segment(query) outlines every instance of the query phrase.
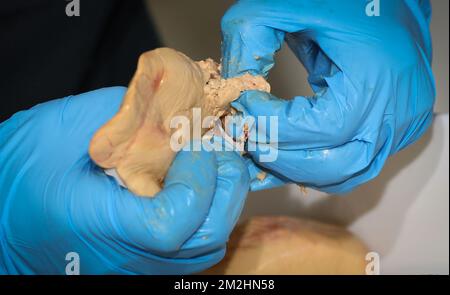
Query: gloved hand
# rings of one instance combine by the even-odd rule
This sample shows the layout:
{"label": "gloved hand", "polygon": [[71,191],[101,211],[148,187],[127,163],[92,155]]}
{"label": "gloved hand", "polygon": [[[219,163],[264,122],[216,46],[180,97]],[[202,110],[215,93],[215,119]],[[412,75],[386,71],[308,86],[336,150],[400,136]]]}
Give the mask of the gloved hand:
{"label": "gloved hand", "polygon": [[81,274],[183,274],[201,271],[220,261],[225,254],[225,243],[241,211],[246,194],[249,188],[249,177],[245,166],[238,155],[232,152],[179,152],[166,178],[164,189],[154,199],[137,197],[118,184],[91,161],[87,152],[90,140],[96,130],[108,120],[118,109],[125,91],[123,87],[107,88],[38,105],[29,110],[18,113],[0,125],[0,273],[19,274],[65,274],[66,254],[73,251],[78,254]]}
{"label": "gloved hand", "polygon": [[[432,52],[429,24],[431,9],[428,0],[398,0],[380,1],[380,16],[369,16],[377,1],[337,0],[314,1],[308,0],[239,0],[222,18],[223,44],[223,74],[227,77],[242,75],[247,72],[267,76],[274,63],[274,54],[285,40],[309,73],[308,81],[315,93],[314,97],[298,96],[289,100],[278,99],[274,96],[256,91],[245,92],[233,105],[243,114],[244,120],[250,116],[276,116],[278,121],[278,138],[271,138],[269,131],[261,130],[257,123],[249,126],[250,144],[256,144],[256,150],[249,152],[251,156],[248,165],[252,180],[251,186],[253,190],[277,186],[287,182],[300,183],[326,192],[337,193],[346,192],[375,177],[380,171],[389,155],[394,154],[417,140],[431,123],[435,93],[434,82],[430,64]],[[276,161],[262,163],[259,159],[264,148],[277,153]],[[254,177],[262,170],[270,174],[262,181]],[[268,139],[255,137],[257,133],[266,135]]]}

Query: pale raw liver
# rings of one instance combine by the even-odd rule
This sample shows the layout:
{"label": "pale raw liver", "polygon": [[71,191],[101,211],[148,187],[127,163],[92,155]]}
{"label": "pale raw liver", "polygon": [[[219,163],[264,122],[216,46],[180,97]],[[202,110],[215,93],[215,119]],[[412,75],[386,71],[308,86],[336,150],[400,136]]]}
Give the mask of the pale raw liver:
{"label": "pale raw liver", "polygon": [[277,217],[254,217],[236,228],[231,235],[227,248],[227,253],[222,262],[206,271],[202,274],[328,274],[364,274],[366,265],[365,257],[368,251],[364,243],[342,227],[297,218],[281,216]]}
{"label": "pale raw liver", "polygon": [[262,77],[246,74],[240,77],[229,79],[221,79],[220,74],[220,67],[210,59],[203,61],[195,62],[180,52],[169,48],[161,48],[141,54],[136,72],[130,84],[119,111],[113,118],[97,131],[90,143],[89,153],[94,162],[106,169],[115,169],[120,178],[130,191],[138,195],[151,197],[161,190],[167,171],[173,160],[175,153],[170,145],[171,136],[177,129],[170,128],[170,122],[176,116],[186,116],[194,127],[192,108],[201,108],[203,118],[210,116],[221,116],[227,113],[230,102],[238,98],[242,91],[251,89],[256,90],[270,91],[269,85]]}

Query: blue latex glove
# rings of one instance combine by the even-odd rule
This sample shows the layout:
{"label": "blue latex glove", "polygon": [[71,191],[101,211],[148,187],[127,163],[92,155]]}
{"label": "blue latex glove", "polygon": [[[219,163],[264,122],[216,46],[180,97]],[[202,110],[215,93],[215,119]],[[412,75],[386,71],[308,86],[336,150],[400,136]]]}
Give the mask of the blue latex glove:
{"label": "blue latex glove", "polygon": [[[226,77],[237,76],[246,72],[267,76],[274,63],[274,54],[285,40],[309,73],[308,81],[315,93],[314,97],[297,96],[291,100],[282,100],[268,94],[255,91],[246,91],[234,105],[245,116],[278,116],[278,140],[266,132],[267,140],[255,138],[255,134],[261,133],[256,123],[250,126],[250,143],[256,141],[257,151],[250,151],[248,166],[251,173],[253,190],[277,186],[287,182],[299,183],[331,193],[344,193],[373,178],[379,173],[388,157],[416,141],[425,131],[432,121],[432,111],[435,95],[434,81],[430,66],[432,53],[429,25],[431,10],[428,0],[380,0],[380,16],[367,16],[366,11],[374,1],[349,0],[265,0],[241,0],[231,7],[222,20],[223,42],[223,72]],[[259,159],[262,148],[278,149],[277,161],[262,163]],[[254,176],[262,170],[270,173],[262,182]],[[278,147],[271,147],[266,143],[270,141],[278,143]]]}
{"label": "blue latex glove", "polygon": [[249,176],[239,155],[232,152],[179,152],[167,176],[164,188],[154,199],[137,197],[119,185],[91,161],[87,152],[90,140],[96,130],[111,118],[117,111],[126,89],[121,87],[103,89],[38,105],[32,109],[18,113],[0,125],[0,273],[19,274],[65,274],[67,252],[78,252],[81,274],[183,274],[201,271],[220,261],[224,255],[226,241],[241,211],[249,185]]}

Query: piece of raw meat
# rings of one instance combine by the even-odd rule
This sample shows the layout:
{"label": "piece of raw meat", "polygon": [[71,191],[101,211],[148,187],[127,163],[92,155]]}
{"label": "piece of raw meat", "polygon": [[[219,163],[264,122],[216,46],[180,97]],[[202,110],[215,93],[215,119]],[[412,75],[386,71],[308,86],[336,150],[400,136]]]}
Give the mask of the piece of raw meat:
{"label": "piece of raw meat", "polygon": [[322,223],[314,221],[282,216],[273,216],[271,217],[253,217],[248,221],[236,227],[231,236],[227,248],[227,253],[225,257],[219,264],[204,272],[204,274],[245,274],[269,275],[284,274],[324,274],[328,275],[335,274],[365,274],[366,262],[365,258],[368,251],[365,245],[356,237],[342,227]]}

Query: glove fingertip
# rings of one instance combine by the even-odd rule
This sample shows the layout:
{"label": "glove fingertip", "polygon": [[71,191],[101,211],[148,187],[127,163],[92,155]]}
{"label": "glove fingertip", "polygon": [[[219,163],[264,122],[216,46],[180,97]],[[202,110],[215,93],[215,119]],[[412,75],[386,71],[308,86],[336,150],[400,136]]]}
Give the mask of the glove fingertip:
{"label": "glove fingertip", "polygon": [[231,179],[236,180],[244,186],[249,186],[250,181],[250,177],[246,166],[241,156],[236,153],[237,152],[231,151],[224,151],[222,152],[217,152],[217,158],[219,166],[218,168],[219,176]]}

